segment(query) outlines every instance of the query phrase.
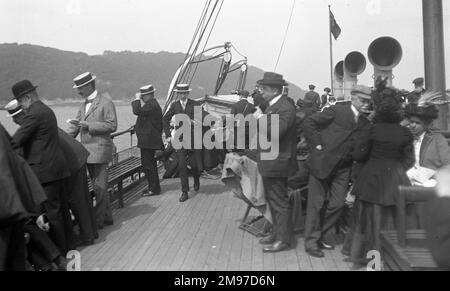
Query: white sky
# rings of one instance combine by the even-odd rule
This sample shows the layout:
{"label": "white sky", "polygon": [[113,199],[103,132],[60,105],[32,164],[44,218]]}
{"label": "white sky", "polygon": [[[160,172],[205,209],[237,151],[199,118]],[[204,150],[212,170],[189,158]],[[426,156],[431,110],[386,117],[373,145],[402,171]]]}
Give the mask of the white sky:
{"label": "white sky", "polygon": [[[0,43],[28,43],[52,47],[65,50],[85,52],[89,54],[101,54],[104,50],[121,51],[125,50],[153,52],[165,51],[186,52],[205,1],[203,0],[0,0]],[[403,46],[404,54],[402,63],[396,68],[394,84],[398,87],[409,89],[413,78],[423,75],[423,37],[421,0],[297,0],[295,12],[284,51],[277,71],[290,80],[305,89],[309,83],[316,83],[321,89],[329,84],[329,59],[328,4],[332,4],[332,9],[343,32],[340,38],[334,45],[334,61],[342,60],[349,51],[358,50],[366,55],[369,44],[377,37],[387,35],[397,38]],[[269,71],[273,70],[287,23],[293,0],[226,0],[210,42],[211,46],[230,41],[243,53],[248,56],[250,64]],[[450,36],[450,1],[444,0],[445,34]],[[361,83],[372,84],[373,69],[371,64],[360,78]],[[446,68],[450,70],[450,44],[447,40],[446,51]],[[450,81],[448,77],[446,85],[450,86]]]}

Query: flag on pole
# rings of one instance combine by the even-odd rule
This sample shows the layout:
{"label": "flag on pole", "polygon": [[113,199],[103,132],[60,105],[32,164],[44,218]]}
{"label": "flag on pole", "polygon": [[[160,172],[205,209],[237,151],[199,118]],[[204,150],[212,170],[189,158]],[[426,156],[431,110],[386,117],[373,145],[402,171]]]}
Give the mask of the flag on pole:
{"label": "flag on pole", "polygon": [[342,31],[338,24],[337,23],[335,18],[333,14],[330,9],[330,30],[332,34],[335,39],[336,41],[340,35]]}

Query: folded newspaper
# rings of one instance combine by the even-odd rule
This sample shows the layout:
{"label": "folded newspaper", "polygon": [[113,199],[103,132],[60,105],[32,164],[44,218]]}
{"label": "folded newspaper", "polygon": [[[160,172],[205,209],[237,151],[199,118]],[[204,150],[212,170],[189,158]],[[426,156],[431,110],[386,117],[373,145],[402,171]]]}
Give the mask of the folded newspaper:
{"label": "folded newspaper", "polygon": [[430,187],[434,187],[435,183],[433,182],[432,178],[436,173],[436,171],[428,168],[422,167],[415,167],[413,168],[407,172],[407,174],[413,185],[417,186]]}

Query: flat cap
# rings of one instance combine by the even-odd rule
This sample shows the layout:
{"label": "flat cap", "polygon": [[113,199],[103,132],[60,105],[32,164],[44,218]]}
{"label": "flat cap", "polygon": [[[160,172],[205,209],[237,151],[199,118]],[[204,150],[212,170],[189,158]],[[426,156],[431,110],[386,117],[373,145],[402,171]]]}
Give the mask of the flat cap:
{"label": "flat cap", "polygon": [[370,87],[363,85],[355,85],[352,89],[351,94],[353,95],[357,95],[361,97],[370,98],[371,98],[372,89]]}

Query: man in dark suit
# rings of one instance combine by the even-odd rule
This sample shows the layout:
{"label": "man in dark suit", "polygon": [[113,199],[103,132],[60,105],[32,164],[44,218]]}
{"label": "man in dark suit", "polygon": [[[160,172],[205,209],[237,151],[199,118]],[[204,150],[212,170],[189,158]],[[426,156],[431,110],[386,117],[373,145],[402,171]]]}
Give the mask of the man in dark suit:
{"label": "man in dark suit", "polygon": [[26,221],[31,217],[39,217],[42,213],[41,205],[46,201],[46,195],[39,181],[31,168],[14,150],[12,146],[13,140],[0,123],[0,170],[1,168],[0,180],[0,271],[25,271],[26,248],[25,247],[24,229]]}
{"label": "man in dark suit", "polygon": [[14,142],[17,147],[23,148],[24,157],[40,181],[46,193],[47,201],[44,203],[47,216],[50,222],[50,235],[63,254],[69,250],[69,244],[73,238],[73,230],[71,226],[71,219],[68,206],[68,198],[65,192],[64,184],[64,180],[71,175],[67,166],[67,162],[61,149],[60,141],[58,135],[58,130],[56,116],[50,108],[40,101],[35,87],[28,79],[15,84],[12,88],[13,94],[26,113],[22,126],[18,130],[13,137]]}
{"label": "man in dark suit", "polygon": [[[250,95],[249,91],[239,91],[239,95],[242,99],[236,103],[232,105],[231,112],[232,116],[236,116],[240,114],[244,116],[244,118],[251,114],[255,111],[255,106],[247,101],[247,99]],[[245,145],[244,143],[245,148],[238,148],[238,133],[239,133],[238,129],[240,125],[237,121],[234,127],[234,139],[235,137],[234,146],[234,150],[240,150],[249,149],[250,138],[249,137],[249,126],[247,123],[245,126],[245,135],[239,138],[245,138]]]}
{"label": "man in dark suit", "polygon": [[[352,91],[352,102],[340,102],[333,106],[310,116],[303,123],[306,139],[312,150],[307,162],[310,171],[309,190],[305,234],[305,249],[313,257],[324,257],[323,249],[333,249],[334,247],[323,241],[323,236],[334,227],[340,218],[345,205],[345,200],[349,185],[352,165],[353,165],[352,153],[354,145],[354,140],[361,132],[370,129],[370,122],[365,116],[371,103],[371,88],[364,86],[356,86]],[[323,222],[320,214],[327,199],[328,201],[324,210]]]}
{"label": "man in dark suit", "polygon": [[[174,145],[170,128],[170,124],[173,117],[182,119],[180,123],[175,125],[175,131],[180,130],[184,127],[191,129],[188,137],[184,136],[185,132],[179,136],[179,141],[181,142],[185,141],[181,147],[174,147],[176,151],[178,162],[178,168],[182,186],[182,194],[180,198],[180,202],[184,202],[188,200],[189,185],[188,172],[188,163],[187,159],[189,158],[193,176],[194,178],[194,189],[197,193],[200,188],[200,174],[196,160],[196,152],[202,151],[201,150],[202,143],[198,149],[194,149],[195,140],[202,140],[202,120],[195,120],[194,112],[195,112],[197,106],[197,111],[202,112],[202,110],[196,102],[188,98],[191,91],[192,91],[187,84],[178,84],[174,91],[178,94],[179,101],[173,103],[163,119],[163,126],[167,142],[172,142],[172,145]],[[185,147],[186,141],[189,141],[190,136],[191,143]],[[199,130],[195,131],[195,126],[199,126]],[[184,124],[183,120],[190,123],[188,124]]]}
{"label": "man in dark suit", "polygon": [[318,111],[321,105],[321,100],[320,95],[316,92],[315,91],[315,85],[309,85],[309,87],[310,91],[306,93],[304,99],[306,103],[308,103],[313,104],[313,108],[317,111]]}
{"label": "man in dark suit", "polygon": [[[287,249],[291,246],[293,235],[293,230],[290,205],[288,195],[288,177],[294,175],[297,169],[296,156],[296,112],[294,107],[283,93],[283,87],[288,85],[281,75],[274,73],[265,73],[263,79],[257,82],[262,92],[262,96],[268,104],[268,107],[263,114],[259,109],[254,115],[258,120],[258,127],[259,135],[266,136],[272,145],[279,144],[279,151],[276,158],[272,159],[266,156],[267,150],[260,150],[258,161],[258,168],[263,180],[266,198],[271,210],[273,227],[271,235],[261,240],[261,244],[267,245],[263,248],[263,252],[279,252]],[[278,117],[279,122],[276,125],[277,131],[272,131],[272,117]],[[267,126],[264,126],[262,122],[267,116]]]}
{"label": "man in dark suit", "polygon": [[414,90],[406,96],[406,97],[408,104],[417,104],[422,95],[426,92],[426,89],[424,87],[425,80],[421,77],[414,79],[413,82],[414,86]]}
{"label": "man in dark suit", "polygon": [[157,166],[157,162],[155,158],[155,152],[164,148],[162,137],[163,126],[162,123],[162,110],[158,102],[154,97],[155,90],[152,85],[141,87],[136,100],[132,102],[132,106],[133,112],[137,117],[135,128],[138,140],[138,146],[141,151],[141,158],[144,171],[148,181],[148,190],[145,190],[142,194],[144,197],[149,196],[161,195],[161,190]]}
{"label": "man in dark suit", "polygon": [[[70,172],[70,176],[66,181],[66,186],[68,197],[69,206],[77,221],[80,228],[81,241],[81,245],[92,245],[94,241],[97,231],[94,212],[92,204],[92,200],[88,189],[86,164],[89,153],[80,143],[58,127],[58,135],[60,139],[61,148],[66,159]],[[18,104],[14,104],[15,110],[14,114],[10,114],[14,122],[20,126],[24,123],[25,115],[22,109]],[[40,245],[46,245],[46,239],[38,239],[43,236],[36,231],[36,235]]]}

